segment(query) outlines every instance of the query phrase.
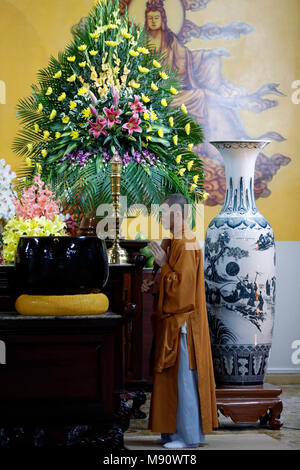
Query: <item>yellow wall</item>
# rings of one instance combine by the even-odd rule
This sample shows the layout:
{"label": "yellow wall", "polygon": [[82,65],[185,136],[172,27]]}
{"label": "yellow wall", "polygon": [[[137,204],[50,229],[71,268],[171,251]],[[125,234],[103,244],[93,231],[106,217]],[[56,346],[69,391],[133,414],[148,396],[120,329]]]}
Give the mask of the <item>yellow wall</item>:
{"label": "yellow wall", "polygon": [[[299,205],[298,185],[300,180],[300,161],[298,154],[300,143],[299,123],[300,119],[300,105],[293,104],[291,100],[292,90],[291,85],[294,80],[300,80],[300,59],[299,55],[300,33],[300,0],[211,0],[206,9],[195,12],[188,12],[188,18],[198,25],[211,22],[223,26],[233,21],[243,21],[255,28],[252,34],[233,40],[202,41],[197,39],[192,40],[187,46],[193,49],[224,47],[232,53],[232,57],[223,59],[223,76],[251,92],[268,82],[280,83],[280,90],[286,94],[286,98],[279,98],[279,106],[260,114],[242,111],[241,116],[250,135],[259,135],[272,129],[282,134],[287,140],[282,143],[272,143],[268,148],[268,155],[279,152],[293,159],[286,167],[282,167],[268,185],[272,193],[268,198],[259,198],[257,204],[259,209],[269,221],[273,227],[276,240],[300,240]],[[0,23],[1,38],[0,45],[0,80],[6,84],[6,104],[0,104],[0,157],[4,157],[16,170],[19,164],[18,158],[11,152],[11,144],[18,127],[15,115],[15,107],[18,99],[31,93],[30,85],[36,81],[36,74],[39,69],[46,66],[50,55],[57,55],[71,38],[70,27],[85,16],[93,4],[93,0],[0,0]],[[205,207],[205,229],[209,222],[220,210],[221,206]]]}

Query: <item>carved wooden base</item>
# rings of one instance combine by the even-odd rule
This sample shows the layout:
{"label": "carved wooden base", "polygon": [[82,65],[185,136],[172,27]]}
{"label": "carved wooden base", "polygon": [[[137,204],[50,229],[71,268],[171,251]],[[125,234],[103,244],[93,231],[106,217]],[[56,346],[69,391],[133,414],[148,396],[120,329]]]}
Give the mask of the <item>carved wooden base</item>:
{"label": "carved wooden base", "polygon": [[261,425],[269,425],[271,429],[277,430],[280,429],[283,423],[279,420],[283,407],[282,401],[279,397],[282,392],[281,388],[268,384],[260,386],[228,387],[217,387],[216,390],[217,405],[218,411],[222,413],[225,417],[230,417],[236,423],[255,423],[259,421]]}
{"label": "carved wooden base", "polygon": [[139,390],[128,392],[124,395],[121,396],[126,400],[132,400],[131,415],[131,419],[145,419],[148,415],[139,409],[146,401],[146,393],[143,389],[139,389]]}
{"label": "carved wooden base", "polygon": [[109,419],[109,423],[77,424],[68,424],[56,423],[47,424],[25,423],[20,425],[12,424],[4,424],[0,423],[0,449],[37,448],[44,448],[65,447],[97,449],[97,451],[120,451],[125,450],[124,443],[124,433],[129,427],[132,410],[128,403],[129,398],[128,394],[122,394],[116,398],[118,403],[118,407],[116,413]]}

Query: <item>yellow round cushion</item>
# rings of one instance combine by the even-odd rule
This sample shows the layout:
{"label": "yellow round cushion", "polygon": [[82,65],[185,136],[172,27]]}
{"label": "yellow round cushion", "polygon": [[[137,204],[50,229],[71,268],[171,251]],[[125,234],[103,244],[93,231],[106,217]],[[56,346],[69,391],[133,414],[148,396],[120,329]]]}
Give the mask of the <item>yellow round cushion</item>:
{"label": "yellow round cushion", "polygon": [[15,307],[17,312],[22,315],[33,316],[64,316],[87,315],[97,315],[105,313],[108,309],[109,305],[109,301],[106,295],[102,293],[96,294],[69,295],[61,296],[56,296],[26,295],[22,295],[18,297],[15,303]]}

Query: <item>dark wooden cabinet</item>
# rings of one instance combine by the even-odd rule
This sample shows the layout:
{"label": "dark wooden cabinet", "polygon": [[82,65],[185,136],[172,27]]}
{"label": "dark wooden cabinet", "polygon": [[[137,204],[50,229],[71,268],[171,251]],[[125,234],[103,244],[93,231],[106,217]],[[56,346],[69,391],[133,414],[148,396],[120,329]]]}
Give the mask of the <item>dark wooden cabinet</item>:
{"label": "dark wooden cabinet", "polygon": [[[143,368],[143,300],[141,292],[143,273],[141,267],[131,264],[122,266],[110,266],[109,282],[104,290],[110,301],[109,312],[100,316],[56,317],[24,317],[13,311],[7,313],[7,305],[13,305],[13,267],[10,271],[10,278],[2,276],[7,286],[0,293],[0,340],[5,344],[6,354],[6,364],[0,364],[0,447],[7,442],[15,443],[20,437],[20,430],[14,438],[11,433],[15,433],[16,425],[20,425],[27,430],[24,437],[30,445],[39,445],[43,442],[49,443],[78,444],[78,442],[95,442],[108,448],[123,448],[123,432],[128,428],[130,415],[139,415],[138,408],[145,399],[145,394],[134,392],[145,384]],[[133,406],[131,410],[126,403],[128,399],[133,399]]]}

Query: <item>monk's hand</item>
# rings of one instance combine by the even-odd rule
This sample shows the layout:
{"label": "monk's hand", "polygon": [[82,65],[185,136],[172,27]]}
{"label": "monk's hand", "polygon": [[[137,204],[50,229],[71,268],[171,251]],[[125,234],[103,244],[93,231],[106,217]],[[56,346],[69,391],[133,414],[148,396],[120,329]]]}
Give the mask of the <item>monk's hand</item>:
{"label": "monk's hand", "polygon": [[160,245],[157,243],[152,241],[150,242],[150,246],[149,248],[151,252],[154,257],[156,263],[161,267],[168,263],[168,256],[164,249],[162,249]]}
{"label": "monk's hand", "polygon": [[154,279],[145,279],[142,284],[141,288],[141,292],[144,293],[145,293],[149,292],[150,288],[154,285],[155,281]]}

